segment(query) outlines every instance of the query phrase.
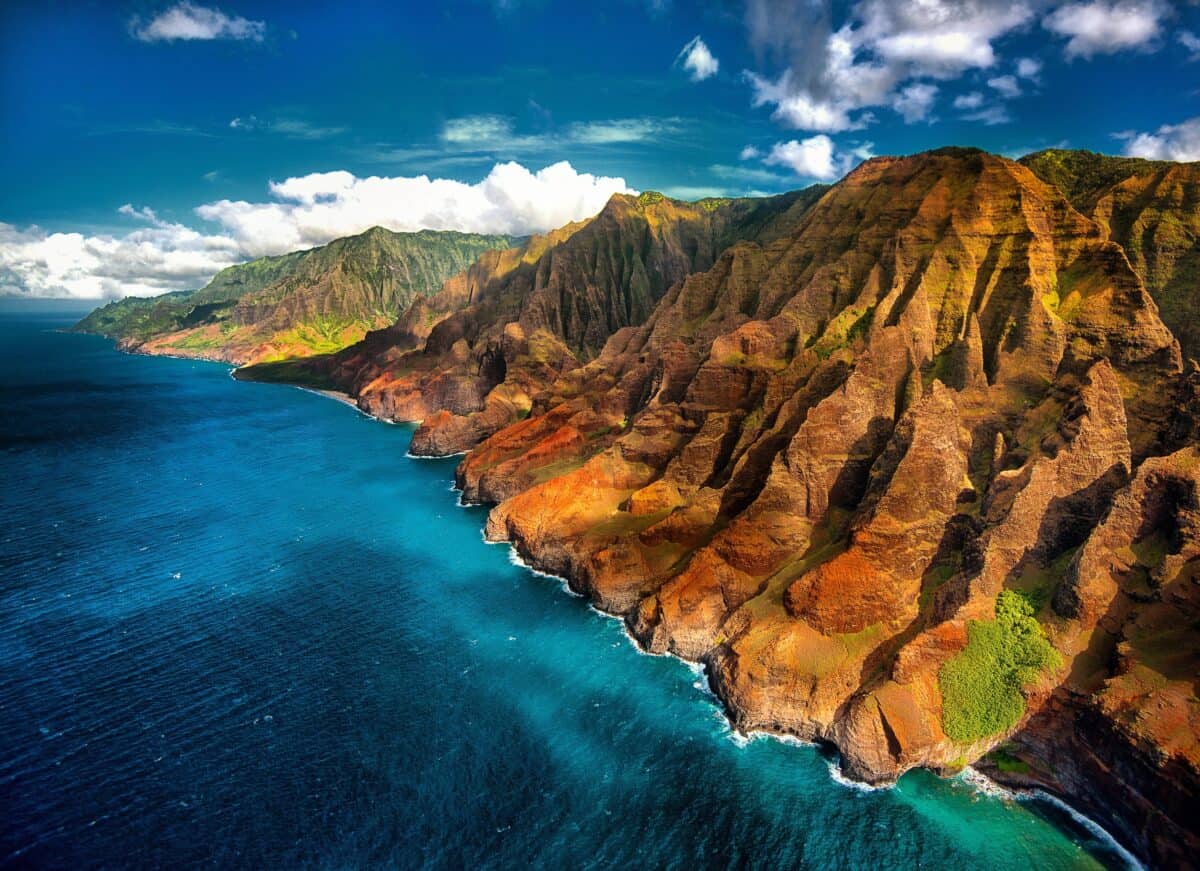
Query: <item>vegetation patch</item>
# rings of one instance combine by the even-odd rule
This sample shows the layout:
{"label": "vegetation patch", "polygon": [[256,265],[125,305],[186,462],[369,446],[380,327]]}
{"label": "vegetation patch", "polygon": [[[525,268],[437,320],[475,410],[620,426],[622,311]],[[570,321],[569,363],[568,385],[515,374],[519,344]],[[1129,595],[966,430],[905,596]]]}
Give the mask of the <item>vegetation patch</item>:
{"label": "vegetation patch", "polygon": [[941,668],[939,680],[943,701],[943,728],[950,738],[959,742],[968,743],[1006,731],[1016,725],[1026,709],[1022,687],[1035,680],[1042,671],[1059,665],[1062,661],[1047,639],[1034,616],[1035,606],[1024,594],[1006,589],[997,597],[994,621],[971,621],[968,627],[968,645]]}
{"label": "vegetation patch", "polygon": [[1002,747],[994,750],[987,757],[990,762],[995,765],[996,769],[1003,773],[1028,775],[1032,770],[1029,764],[1015,755],[1008,748]]}

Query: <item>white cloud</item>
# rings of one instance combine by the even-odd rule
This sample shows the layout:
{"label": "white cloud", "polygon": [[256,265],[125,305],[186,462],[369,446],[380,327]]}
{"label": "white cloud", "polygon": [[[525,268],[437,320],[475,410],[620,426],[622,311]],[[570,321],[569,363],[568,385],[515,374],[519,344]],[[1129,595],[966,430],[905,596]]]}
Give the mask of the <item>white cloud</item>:
{"label": "white cloud", "polygon": [[1044,27],[1060,36],[1069,38],[1064,52],[1068,58],[1080,57],[1089,58],[1097,54],[1109,54],[1124,50],[1147,47],[1160,35],[1162,21],[1171,15],[1171,7],[1162,0],[1091,0],[1087,2],[1068,3],[1056,9],[1043,20]]}
{"label": "white cloud", "polygon": [[953,102],[954,107],[958,109],[976,109],[982,106],[984,99],[982,94],[976,91],[957,96]]}
{"label": "white cloud", "polygon": [[511,119],[497,115],[476,115],[451,119],[444,124],[440,138],[445,142],[459,145],[480,146],[509,140],[513,136]]}
{"label": "white cloud", "polygon": [[506,116],[486,114],[451,119],[446,122],[440,135],[442,142],[462,151],[483,151],[498,150],[512,153],[550,150],[567,145],[604,145],[652,142],[680,131],[684,125],[681,118],[624,118],[572,123],[560,131],[535,135],[519,134],[515,132],[512,120]]}
{"label": "white cloud", "polygon": [[699,82],[716,75],[719,69],[719,62],[698,34],[685,45],[678,55],[676,62],[681,63],[693,81]]}
{"label": "white cloud", "polygon": [[988,79],[987,84],[1003,98],[1010,99],[1020,96],[1021,90],[1019,85],[1015,76],[1011,75],[1003,75]]}
{"label": "white cloud", "polygon": [[752,145],[747,145],[739,152],[739,160],[748,160],[757,158],[762,156],[761,151],[756,147]]}
{"label": "white cloud", "polygon": [[923,117],[914,82],[922,79],[953,80],[969,70],[990,68],[997,62],[993,43],[1033,18],[1031,3],[1009,0],[862,0],[852,7],[846,21],[834,30],[828,4],[783,4],[768,0],[749,0],[746,17],[752,46],[757,54],[783,57],[788,68],[775,79],[747,71],[755,106],[772,105],[774,120],[798,129],[832,132],[860,129],[875,120],[869,109],[890,105],[910,119]]}
{"label": "white cloud", "polygon": [[916,83],[903,88],[896,96],[893,101],[893,107],[904,119],[905,123],[910,124],[926,119],[935,101],[939,90],[937,86],[926,83]]}
{"label": "white cloud", "polygon": [[534,172],[515,162],[496,164],[486,178],[475,184],[424,176],[359,178],[346,171],[317,173],[270,183],[271,202],[220,201],[203,205],[195,211],[201,218],[219,223],[250,257],[279,253],[319,244],[378,225],[399,231],[434,229],[517,234],[545,231],[597,213],[612,194],[628,190],[623,179],[580,173],[563,161]]}
{"label": "white cloud", "polygon": [[798,176],[825,179],[833,178],[838,172],[833,160],[834,148],[833,141],[823,133],[800,141],[792,140],[775,145],[764,161],[769,164],[786,166],[792,169]]}
{"label": "white cloud", "polygon": [[838,151],[830,138],[822,133],[800,141],[792,140],[775,144],[764,160],[765,164],[789,167],[798,177],[830,180],[845,174],[862,160],[871,157],[872,143],[867,143],[847,153]]}
{"label": "white cloud", "polygon": [[206,235],[181,224],[164,221],[151,209],[127,204],[117,211],[149,225],[124,234],[49,233],[36,227],[22,228],[0,223],[0,293],[91,298],[156,295],[165,291],[200,287],[222,268],[251,258],[314,246],[379,225],[398,231],[413,231],[425,228],[520,235],[544,231],[596,214],[614,193],[631,192],[623,179],[577,172],[569,163],[559,162],[534,173],[517,163],[499,163],[477,184],[421,176],[360,178],[344,171],[311,174],[270,183],[271,200],[264,202],[218,200],[196,208],[198,217],[221,226],[218,232]]}
{"label": "white cloud", "polygon": [[[796,129],[840,132],[864,128],[870,119],[866,117],[851,118],[851,113],[861,107],[853,101],[817,98],[793,84],[791,71],[787,70],[778,80],[773,81],[751,73],[746,74],[754,90],[753,103],[755,107],[772,104],[776,107],[771,118]],[[870,105],[881,104],[872,98]]]}
{"label": "white cloud", "polygon": [[1153,133],[1132,133],[1121,135],[1128,140],[1124,151],[1126,155],[1150,159],[1186,162],[1200,161],[1200,116],[1183,121],[1176,125],[1163,125]]}
{"label": "white cloud", "polygon": [[1184,30],[1179,33],[1178,38],[1179,43],[1192,55],[1193,60],[1200,56],[1200,38],[1190,31]]}
{"label": "white cloud", "polygon": [[167,291],[193,288],[205,284],[218,270],[245,259],[236,240],[223,235],[203,235],[183,225],[160,221],[151,209],[137,209],[127,204],[118,211],[124,214],[149,221],[152,225],[119,236],[106,234],[87,236],[77,233],[49,233],[35,226],[24,229],[0,222],[0,293],[33,296],[65,296],[93,299],[157,295]]}
{"label": "white cloud", "polygon": [[1033,58],[1018,58],[1016,65],[1016,73],[1018,77],[1025,79],[1036,81],[1041,72],[1043,65],[1041,61]]}
{"label": "white cloud", "polygon": [[631,118],[604,121],[582,122],[570,125],[567,129],[566,139],[571,142],[586,144],[610,144],[655,141],[661,136],[678,132],[680,126],[677,119]]}
{"label": "white cloud", "polygon": [[144,24],[137,16],[130,20],[130,31],[136,39],[144,42],[188,40],[212,40],[221,39],[262,41],[266,30],[266,22],[250,20],[239,16],[230,16],[217,9],[196,5],[189,2],[181,2],[161,12]]}

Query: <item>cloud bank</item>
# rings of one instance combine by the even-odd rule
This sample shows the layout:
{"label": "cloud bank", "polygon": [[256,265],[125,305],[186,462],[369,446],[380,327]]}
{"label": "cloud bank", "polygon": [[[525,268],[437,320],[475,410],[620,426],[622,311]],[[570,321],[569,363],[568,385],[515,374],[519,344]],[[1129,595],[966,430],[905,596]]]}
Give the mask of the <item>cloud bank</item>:
{"label": "cloud bank", "polygon": [[221,268],[252,258],[311,247],[379,225],[397,231],[432,229],[519,235],[545,231],[596,214],[614,193],[631,192],[623,179],[577,172],[568,162],[559,162],[534,172],[515,162],[498,164],[476,185],[425,176],[360,178],[346,171],[315,173],[269,184],[270,201],[258,202],[221,200],[196,207],[196,215],[220,228],[207,235],[183,224],[164,221],[151,209],[126,204],[118,212],[144,225],[124,234],[50,233],[36,227],[21,228],[0,223],[0,295],[61,296],[102,299],[131,295],[145,296],[202,286]]}
{"label": "cloud bank", "polygon": [[183,225],[158,221],[151,210],[137,210],[127,203],[119,212],[151,223],[120,236],[106,234],[87,236],[77,233],[49,233],[36,227],[22,229],[0,222],[0,295],[102,299],[130,296],[154,296],[164,292],[199,287],[221,269],[245,259],[236,240],[224,235],[205,235]]}

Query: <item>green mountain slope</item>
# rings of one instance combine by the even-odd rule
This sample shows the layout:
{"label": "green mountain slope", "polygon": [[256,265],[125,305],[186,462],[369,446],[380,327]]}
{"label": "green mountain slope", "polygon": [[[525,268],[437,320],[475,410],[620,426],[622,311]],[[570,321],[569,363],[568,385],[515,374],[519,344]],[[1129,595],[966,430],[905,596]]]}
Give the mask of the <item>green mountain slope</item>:
{"label": "green mountain slope", "polygon": [[1200,358],[1200,163],[1178,163],[1101,155],[1086,151],[1047,150],[1026,156],[1020,161],[1045,181],[1058,186],[1078,210],[1095,220],[1112,241],[1120,244],[1159,307],[1162,319],[1178,338],[1185,356]]}
{"label": "green mountain slope", "polygon": [[128,298],[97,309],[74,328],[114,338],[124,348],[151,352],[215,358],[240,363],[288,358],[335,351],[360,339],[369,331],[389,324],[417,298],[435,292],[447,278],[467,268],[484,250],[509,248],[516,241],[508,237],[433,231],[397,233],[379,227],[310,250],[259,259],[223,270],[207,286],[195,291],[173,293],[151,299]]}

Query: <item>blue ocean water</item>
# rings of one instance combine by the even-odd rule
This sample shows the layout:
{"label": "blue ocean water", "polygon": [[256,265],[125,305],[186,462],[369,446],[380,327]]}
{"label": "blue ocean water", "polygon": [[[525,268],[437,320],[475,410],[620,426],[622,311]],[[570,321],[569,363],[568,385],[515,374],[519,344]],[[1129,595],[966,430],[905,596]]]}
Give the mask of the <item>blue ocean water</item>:
{"label": "blue ocean water", "polygon": [[55,333],[81,313],[23,308],[0,316],[0,866],[77,869],[91,867],[402,868],[549,867],[1076,868],[1123,867],[1118,852],[1049,803],[998,798],[965,782],[912,772],[891,789],[864,792],[833,780],[828,759],[814,748],[765,739],[735,742],[702,680],[680,661],[638,654],[616,623],[481,541],[484,510],[457,508],[450,487],[455,462],[406,459],[411,429],[373,422],[346,406],[290,387],[236,383],[222,365],[118,354],[101,338]]}

